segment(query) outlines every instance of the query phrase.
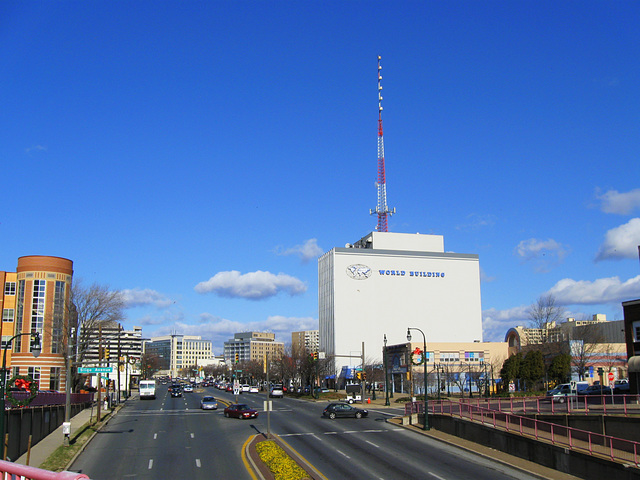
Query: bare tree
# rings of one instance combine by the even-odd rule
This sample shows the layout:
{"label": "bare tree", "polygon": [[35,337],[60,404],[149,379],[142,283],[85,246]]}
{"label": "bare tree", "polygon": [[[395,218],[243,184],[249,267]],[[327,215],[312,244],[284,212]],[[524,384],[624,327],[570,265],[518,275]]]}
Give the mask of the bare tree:
{"label": "bare tree", "polygon": [[115,291],[106,286],[95,283],[86,288],[81,281],[77,280],[71,287],[66,307],[68,320],[65,324],[63,334],[66,341],[71,341],[74,348],[73,354],[76,363],[72,366],[72,386],[75,390],[79,386],[80,378],[77,374],[77,366],[82,364],[92,342],[96,337],[99,326],[108,322],[119,322],[124,319],[124,309],[125,305],[122,296],[119,291]]}
{"label": "bare tree", "polygon": [[[533,328],[546,329],[549,324],[556,323],[560,323],[564,319],[566,314],[564,308],[558,305],[555,298],[552,294],[539,296],[538,300],[527,309],[527,314],[529,318],[530,324]],[[544,334],[542,341],[546,343],[547,339]]]}

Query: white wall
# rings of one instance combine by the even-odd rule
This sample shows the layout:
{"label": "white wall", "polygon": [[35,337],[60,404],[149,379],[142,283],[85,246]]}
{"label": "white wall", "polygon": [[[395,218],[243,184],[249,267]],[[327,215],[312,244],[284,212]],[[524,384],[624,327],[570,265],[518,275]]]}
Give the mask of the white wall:
{"label": "white wall", "polygon": [[[375,249],[336,248],[326,255],[333,255],[335,355],[360,355],[363,340],[365,344],[365,356],[367,360],[382,360],[383,334],[387,335],[388,345],[406,342],[407,327],[417,327],[424,331],[428,342],[471,342],[482,339],[479,262],[477,255],[452,254],[431,252],[419,253],[405,251],[381,252]],[[367,278],[355,279],[348,272],[348,266],[360,265],[370,268],[370,274]],[[358,359],[337,359],[337,365],[359,364]],[[419,342],[423,339],[419,332],[413,332],[412,342]],[[321,324],[324,318],[321,312],[320,318]]]}

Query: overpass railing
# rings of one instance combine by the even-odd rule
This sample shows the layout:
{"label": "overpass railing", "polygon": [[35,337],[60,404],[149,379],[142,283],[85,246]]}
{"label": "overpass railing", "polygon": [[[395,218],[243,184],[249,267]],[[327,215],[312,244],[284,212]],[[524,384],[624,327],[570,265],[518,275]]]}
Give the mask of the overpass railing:
{"label": "overpass railing", "polygon": [[72,480],[89,479],[88,475],[72,472],[53,472],[29,466],[21,465],[6,461],[0,460],[0,471],[3,480],[10,479],[15,479],[24,480],[28,479],[35,480]]}
{"label": "overpass railing", "polygon": [[[613,461],[628,462],[640,467],[640,443],[543,421],[495,409],[491,409],[465,402],[444,402],[430,402],[429,411],[433,414],[442,414],[457,417],[499,429],[532,437],[540,441],[545,441],[557,446],[607,458]],[[424,413],[424,404],[420,402],[413,402],[405,405],[405,414],[416,413]]]}

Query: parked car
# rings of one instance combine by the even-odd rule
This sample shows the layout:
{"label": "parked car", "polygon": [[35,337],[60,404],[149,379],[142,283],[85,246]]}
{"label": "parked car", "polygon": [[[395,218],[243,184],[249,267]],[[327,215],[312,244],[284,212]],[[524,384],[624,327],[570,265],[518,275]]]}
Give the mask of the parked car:
{"label": "parked car", "polygon": [[224,411],[225,417],[232,417],[241,419],[258,418],[258,412],[245,404],[230,404]]}
{"label": "parked car", "polygon": [[251,386],[249,390],[249,393],[259,393],[259,387],[257,386]]}
{"label": "parked car", "polygon": [[200,408],[203,410],[217,410],[218,408],[218,404],[214,397],[212,396],[204,396],[201,400],[200,404]]}
{"label": "parked car", "polygon": [[613,393],[616,394],[630,394],[630,384],[626,381],[622,381],[616,380],[615,385],[614,383]]}
{"label": "parked car", "polygon": [[357,419],[368,416],[368,410],[358,408],[346,403],[331,403],[323,410],[323,415],[331,419],[334,419],[338,417],[352,417]]}
{"label": "parked car", "polygon": [[250,385],[246,384],[242,384],[244,385],[241,385],[241,392],[244,393],[249,393],[250,391]]}
{"label": "parked car", "polygon": [[271,398],[277,397],[282,398],[284,393],[282,385],[273,385],[270,391],[269,396]]}
{"label": "parked car", "polygon": [[584,395],[611,395],[612,392],[610,387],[603,385],[597,384],[599,385],[592,385],[588,387],[583,391],[579,392],[579,394]]}

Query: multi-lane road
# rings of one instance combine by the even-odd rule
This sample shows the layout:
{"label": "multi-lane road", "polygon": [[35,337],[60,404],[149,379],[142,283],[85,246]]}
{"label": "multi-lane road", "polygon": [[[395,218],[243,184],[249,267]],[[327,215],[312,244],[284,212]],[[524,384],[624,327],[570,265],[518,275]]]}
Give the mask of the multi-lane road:
{"label": "multi-lane road", "polygon": [[[234,403],[235,396],[209,387],[171,399],[166,387],[160,386],[155,400],[130,399],[114,418],[95,437],[69,470],[85,473],[94,480],[135,478],[144,479],[174,478],[243,480],[255,478],[243,456],[243,445],[255,434],[270,431],[285,441],[328,479],[379,479],[420,478],[436,480],[474,479],[479,480],[523,479],[536,478],[498,463],[401,428],[385,421],[390,415],[402,413],[383,409],[370,409],[369,417],[362,419],[328,419],[321,416],[325,404],[289,398],[272,399],[273,411],[268,414],[262,410],[266,394],[242,394],[237,399],[260,411],[259,417],[250,421],[223,417],[223,403]],[[204,394],[212,394],[221,402],[218,411],[201,411],[198,404]]]}

